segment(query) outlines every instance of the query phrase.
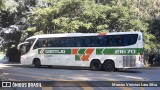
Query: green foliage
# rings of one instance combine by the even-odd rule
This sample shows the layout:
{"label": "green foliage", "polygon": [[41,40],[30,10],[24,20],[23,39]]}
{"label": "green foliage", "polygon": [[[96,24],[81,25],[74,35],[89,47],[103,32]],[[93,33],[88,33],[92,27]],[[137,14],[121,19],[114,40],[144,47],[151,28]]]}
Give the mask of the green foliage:
{"label": "green foliage", "polygon": [[0,0],[0,11],[3,5],[3,0]]}
{"label": "green foliage", "polygon": [[[52,4],[52,6],[45,8],[37,8],[37,9],[33,14],[29,16],[29,22],[31,27],[36,27],[36,30],[32,30],[34,34],[35,33],[37,32],[50,33],[60,33],[79,32],[83,32],[87,33],[94,32],[108,31],[112,32],[129,31],[139,31],[144,32],[145,40],[146,45],[145,46],[146,49],[151,50],[152,48],[157,46],[157,44],[155,44],[156,36],[158,36],[153,33],[148,32],[151,30],[153,31],[153,28],[151,29],[150,23],[153,13],[151,15],[151,11],[148,11],[147,5],[148,6],[152,9],[151,5],[149,3],[152,1],[141,0],[143,1],[127,0],[112,0],[108,1],[104,0],[43,0]],[[156,10],[157,12],[158,8],[154,8],[156,14],[157,16]],[[157,24],[156,26],[155,24],[155,28],[158,28]],[[152,45],[149,43],[153,43]]]}
{"label": "green foliage", "polygon": [[36,27],[31,27],[33,28],[29,28],[28,27],[27,32],[35,32],[36,31]]}
{"label": "green foliage", "polygon": [[[81,33],[103,32],[101,31],[107,32],[134,31],[140,31],[144,33],[145,41],[145,48],[148,50],[152,50],[153,48],[160,47],[160,39],[159,32],[160,22],[159,17],[160,19],[160,4],[159,0],[36,0],[38,1],[32,0],[8,0],[3,3],[4,7],[1,9],[8,11],[10,15],[8,16],[11,16],[11,12],[14,19],[15,20],[13,20],[16,24],[17,22],[22,23],[27,27],[24,32],[27,32],[29,36],[37,34],[56,33],[83,32]],[[34,6],[36,7],[32,9],[33,11],[34,12],[29,11],[26,7],[32,7]],[[2,0],[0,0],[0,7],[2,4]],[[28,12],[31,12],[29,15]],[[24,19],[24,21],[21,20]],[[35,4],[30,4],[33,3]]]}
{"label": "green foliage", "polygon": [[[56,3],[53,7],[44,8],[40,8],[30,16],[29,21],[30,19],[30,23],[33,27],[35,26],[37,27],[37,31],[41,31],[41,30],[45,33],[52,33],[69,32],[98,32],[96,31],[107,29],[108,25],[108,20],[106,20],[106,15],[105,13],[107,9],[108,8],[102,5],[98,5],[91,0],[91,1],[86,0],[82,1],[78,0],[67,0],[65,1],[60,1]],[[84,28],[83,29],[83,30],[80,29]],[[40,22],[37,22],[38,21]]]}
{"label": "green foliage", "polygon": [[18,3],[13,0],[9,0],[5,1],[2,0],[3,2],[4,7],[2,7],[2,10],[9,11],[10,13],[17,12]]}

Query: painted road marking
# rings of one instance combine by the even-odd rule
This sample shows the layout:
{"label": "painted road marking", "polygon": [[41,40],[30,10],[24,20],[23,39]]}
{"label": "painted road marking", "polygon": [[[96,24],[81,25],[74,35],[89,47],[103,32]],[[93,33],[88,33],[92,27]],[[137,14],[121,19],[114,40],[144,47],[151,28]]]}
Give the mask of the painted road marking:
{"label": "painted road marking", "polygon": [[126,78],[135,79],[141,80],[145,80],[145,78],[138,77],[134,76],[122,75],[118,75],[118,76]]}

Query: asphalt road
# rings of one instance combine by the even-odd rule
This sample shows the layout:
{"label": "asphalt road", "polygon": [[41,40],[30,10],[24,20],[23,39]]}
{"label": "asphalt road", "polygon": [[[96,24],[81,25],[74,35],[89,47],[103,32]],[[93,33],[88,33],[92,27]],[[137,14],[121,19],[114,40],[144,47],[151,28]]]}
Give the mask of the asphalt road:
{"label": "asphalt road", "polygon": [[[25,66],[20,64],[14,63],[1,62],[0,65],[1,80],[6,81],[84,81],[84,82],[79,84],[75,87],[53,87],[33,88],[4,88],[2,89],[9,90],[22,90],[20,89],[27,90],[51,90],[160,90],[160,87],[105,87],[105,85],[99,86],[94,87],[88,84],[86,81],[109,81],[113,82],[113,81],[117,83],[117,82],[126,81],[160,81],[160,67],[156,67],[140,69],[136,69],[120,70],[116,72],[95,71],[91,71],[91,70],[87,68],[67,67],[55,67],[49,68],[47,67],[35,68],[32,66]],[[97,83],[98,85],[98,82],[94,82]],[[87,87],[84,86],[87,85]]]}

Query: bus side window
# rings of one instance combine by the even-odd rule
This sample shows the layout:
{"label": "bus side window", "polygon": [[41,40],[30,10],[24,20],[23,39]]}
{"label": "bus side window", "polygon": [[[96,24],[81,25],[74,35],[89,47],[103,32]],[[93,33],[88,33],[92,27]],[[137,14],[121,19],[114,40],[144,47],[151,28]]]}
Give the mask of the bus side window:
{"label": "bus side window", "polygon": [[123,36],[116,36],[115,39],[116,46],[123,46],[122,37]]}
{"label": "bus side window", "polygon": [[138,36],[137,34],[133,34],[132,36],[131,34],[131,45],[136,43]]}
{"label": "bus side window", "polygon": [[60,47],[65,47],[64,43],[65,44],[64,42],[65,40],[64,41],[65,38],[59,38],[59,43],[60,41],[59,46]]}
{"label": "bus side window", "polygon": [[83,45],[82,43],[83,47],[90,47],[90,37],[84,37],[82,38],[83,40],[82,39]]}
{"label": "bus side window", "polygon": [[129,45],[130,40],[129,42],[129,36],[127,35],[123,35],[123,40],[124,38],[123,45],[125,46]]}
{"label": "bus side window", "polygon": [[56,38],[52,38],[52,47],[56,47],[56,42],[57,44],[56,40],[57,42]]}
{"label": "bus side window", "polygon": [[125,35],[124,39],[125,37],[124,44],[125,46],[130,45],[132,45],[132,38],[135,38],[131,35]]}
{"label": "bus side window", "polygon": [[74,39],[71,37],[65,37],[64,40],[65,38],[64,42],[65,40],[65,46],[68,47],[74,47]]}
{"label": "bus side window", "polygon": [[42,47],[47,47],[47,40],[43,39],[42,42]]}
{"label": "bus side window", "polygon": [[49,39],[47,41],[47,47],[52,47],[52,41],[53,40]]}
{"label": "bus side window", "polygon": [[123,44],[124,42],[124,46],[131,45],[135,44],[137,40],[138,36],[137,34],[130,34],[129,35],[125,35],[123,36],[124,40]]}
{"label": "bus side window", "polygon": [[104,47],[106,44],[106,36],[98,36],[98,42],[100,47]]}
{"label": "bus side window", "polygon": [[79,37],[75,37],[74,39],[75,43],[75,47],[82,47],[82,39]]}
{"label": "bus side window", "polygon": [[98,37],[97,36],[94,36],[90,37],[90,39],[91,45],[89,46],[93,47],[97,47],[99,43],[98,41]]}
{"label": "bus side window", "polygon": [[39,47],[39,40],[37,40],[33,48],[34,49],[40,48]]}
{"label": "bus side window", "polygon": [[110,36],[107,37],[107,42],[106,46],[112,46],[113,38]]}
{"label": "bus side window", "polygon": [[60,47],[60,38],[53,38],[52,41],[52,47]]}
{"label": "bus side window", "polygon": [[116,46],[116,36],[114,35],[109,35],[111,36],[107,36],[107,41],[106,39],[107,43],[106,46],[112,46],[110,47],[115,46]]}

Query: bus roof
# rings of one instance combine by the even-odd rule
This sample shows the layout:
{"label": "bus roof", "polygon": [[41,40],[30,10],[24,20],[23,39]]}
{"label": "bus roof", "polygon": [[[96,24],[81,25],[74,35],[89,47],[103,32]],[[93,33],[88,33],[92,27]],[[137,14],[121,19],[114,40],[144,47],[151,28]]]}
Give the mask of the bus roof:
{"label": "bus roof", "polygon": [[70,33],[56,34],[45,34],[32,36],[26,39],[40,38],[44,38],[57,37],[71,37],[84,36],[92,36],[105,35],[114,35],[127,34],[143,34],[140,32],[112,32],[108,33]]}

